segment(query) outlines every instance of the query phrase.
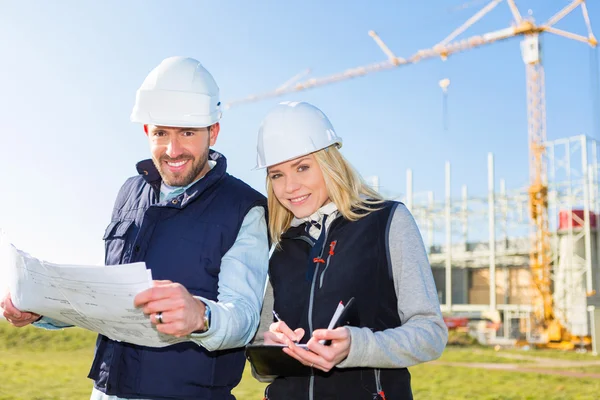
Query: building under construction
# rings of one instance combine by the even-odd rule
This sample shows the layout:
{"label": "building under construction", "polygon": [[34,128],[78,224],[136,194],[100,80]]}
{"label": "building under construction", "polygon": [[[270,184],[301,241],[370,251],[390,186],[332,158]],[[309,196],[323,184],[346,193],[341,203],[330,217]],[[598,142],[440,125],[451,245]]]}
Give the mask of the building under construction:
{"label": "building under construction", "polygon": [[[531,343],[548,343],[547,330],[538,328],[535,316],[542,312],[543,301],[533,279],[530,264],[531,239],[528,188],[508,189],[504,180],[499,179],[499,187],[495,186],[494,154],[488,155],[488,194],[482,197],[469,197],[467,185],[463,185],[460,198],[451,198],[451,165],[446,163],[444,196],[433,192],[413,193],[413,170],[407,170],[405,194],[396,198],[406,204],[415,217],[423,236],[432,267],[442,309],[446,315],[464,316],[490,322],[481,324],[478,332],[480,340],[487,343],[511,344],[519,340]],[[597,352],[597,342],[600,338],[600,268],[598,256],[600,249],[600,237],[597,233],[600,226],[600,195],[599,142],[583,135],[545,142],[548,172],[548,208],[551,256],[550,270],[552,306],[556,319],[570,334],[572,344],[583,338],[591,338],[593,351]]]}

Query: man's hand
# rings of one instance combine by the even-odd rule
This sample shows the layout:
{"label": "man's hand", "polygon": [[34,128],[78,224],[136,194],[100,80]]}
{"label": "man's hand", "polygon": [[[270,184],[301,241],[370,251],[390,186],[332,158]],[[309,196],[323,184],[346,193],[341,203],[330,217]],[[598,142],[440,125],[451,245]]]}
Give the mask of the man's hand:
{"label": "man's hand", "polygon": [[13,304],[9,292],[0,303],[0,308],[4,309],[3,315],[6,320],[16,327],[22,327],[30,324],[38,320],[41,316],[37,314],[29,312],[22,312],[16,308]]}
{"label": "man's hand", "polygon": [[[146,290],[138,294],[134,299],[134,305],[137,307],[143,307],[143,312],[150,316],[151,322],[156,325],[157,330],[162,333],[179,337],[183,337],[188,335],[195,331],[203,330],[204,326],[204,320],[205,306],[203,302],[193,297],[184,286],[178,283],[174,283],[170,281],[154,281],[154,287]],[[162,323],[157,318],[157,313],[161,313],[162,317]]]}

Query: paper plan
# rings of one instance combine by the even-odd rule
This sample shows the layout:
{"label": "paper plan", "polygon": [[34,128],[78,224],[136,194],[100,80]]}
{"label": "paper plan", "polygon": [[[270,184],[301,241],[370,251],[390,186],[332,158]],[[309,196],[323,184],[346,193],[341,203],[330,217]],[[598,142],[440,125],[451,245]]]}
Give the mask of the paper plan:
{"label": "paper plan", "polygon": [[9,289],[14,306],[21,310],[33,312],[60,321],[100,333],[114,340],[152,347],[162,347],[190,340],[162,334],[156,330],[149,317],[143,314],[142,310],[134,307],[133,302],[135,295],[152,286],[151,270],[147,270],[144,262],[111,266],[87,266],[54,264],[39,260],[15,248],[4,238],[0,238],[0,275],[6,282],[0,282]]}

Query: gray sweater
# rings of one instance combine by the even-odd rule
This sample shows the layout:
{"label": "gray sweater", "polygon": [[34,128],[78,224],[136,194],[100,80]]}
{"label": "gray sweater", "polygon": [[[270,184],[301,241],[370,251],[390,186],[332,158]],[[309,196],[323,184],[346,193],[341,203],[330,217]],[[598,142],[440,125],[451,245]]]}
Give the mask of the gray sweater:
{"label": "gray sweater", "polygon": [[[448,332],[442,317],[436,289],[431,270],[420,232],[412,215],[403,204],[399,204],[394,213],[390,228],[388,244],[390,251],[394,283],[398,301],[397,307],[402,326],[374,333],[368,328],[349,327],[351,338],[350,352],[346,359],[337,365],[338,368],[362,367],[381,368],[399,368],[408,367],[438,358],[443,351],[447,342]],[[268,330],[272,320],[273,299],[271,286],[268,284],[261,318],[261,322],[257,335],[257,342],[263,341],[263,332]],[[322,214],[332,214],[337,213],[330,203],[309,218],[322,220]],[[294,225],[303,222],[295,219]],[[328,218],[328,223],[335,218]],[[318,233],[310,231],[311,235]]]}

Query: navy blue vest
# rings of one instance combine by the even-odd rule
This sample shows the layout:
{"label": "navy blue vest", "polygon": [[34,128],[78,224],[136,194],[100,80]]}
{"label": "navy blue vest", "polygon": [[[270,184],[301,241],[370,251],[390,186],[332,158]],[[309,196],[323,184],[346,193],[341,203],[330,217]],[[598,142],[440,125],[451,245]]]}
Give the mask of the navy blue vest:
{"label": "navy blue vest", "polygon": [[[211,149],[209,158],[218,162],[203,178],[183,193],[167,202],[159,203],[158,198],[161,178],[150,159],[138,163],[139,176],[128,179],[121,189],[117,198],[111,221],[104,235],[106,247],[106,265],[144,261],[156,280],[166,279],[183,284],[192,294],[217,301],[219,272],[222,257],[234,244],[245,215],[253,207],[259,205],[266,208],[265,197],[246,184],[226,173],[226,158]],[[162,399],[233,399],[231,391],[240,381],[245,361],[243,348],[211,352],[191,342],[182,343],[162,348],[152,348],[113,341],[99,334],[96,345],[96,352],[89,376],[95,383],[95,387],[106,394],[127,398]]]}
{"label": "navy blue vest", "polygon": [[[387,202],[357,221],[349,221],[340,216],[332,222],[322,245],[318,245],[306,232],[306,225],[290,228],[282,237],[280,250],[274,252],[270,260],[269,274],[274,296],[274,308],[282,319],[293,329],[301,327],[307,332],[300,343],[306,343],[315,329],[326,328],[339,302],[345,302],[354,296],[357,308],[356,326],[371,328],[374,332],[401,326],[397,308],[397,301],[389,257],[388,241],[389,227],[397,202]],[[269,400],[342,399],[370,400],[378,399],[376,379],[378,379],[388,399],[412,400],[409,371],[405,368],[395,369],[351,368],[345,369],[335,368],[327,373],[315,369],[312,376],[280,377],[267,387],[266,396]],[[313,262],[315,254],[324,262]]]}

